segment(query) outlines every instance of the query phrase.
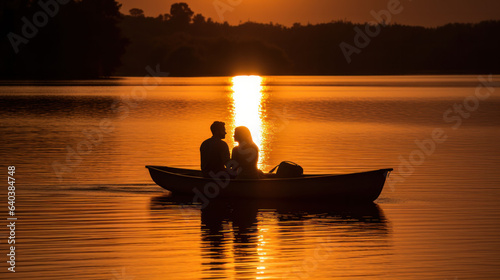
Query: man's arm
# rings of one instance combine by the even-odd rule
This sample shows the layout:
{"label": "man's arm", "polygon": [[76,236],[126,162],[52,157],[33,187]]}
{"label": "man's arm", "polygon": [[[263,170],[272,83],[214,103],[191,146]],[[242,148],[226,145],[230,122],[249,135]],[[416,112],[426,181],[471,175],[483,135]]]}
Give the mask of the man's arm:
{"label": "man's arm", "polygon": [[200,166],[202,171],[203,171],[206,165],[205,161],[206,161],[205,155],[206,153],[206,142],[203,142],[200,147]]}
{"label": "man's arm", "polygon": [[225,166],[227,166],[227,162],[228,163],[230,159],[230,155],[229,148],[227,144],[228,143],[223,142],[224,144],[224,148],[222,154],[222,159],[224,163]]}

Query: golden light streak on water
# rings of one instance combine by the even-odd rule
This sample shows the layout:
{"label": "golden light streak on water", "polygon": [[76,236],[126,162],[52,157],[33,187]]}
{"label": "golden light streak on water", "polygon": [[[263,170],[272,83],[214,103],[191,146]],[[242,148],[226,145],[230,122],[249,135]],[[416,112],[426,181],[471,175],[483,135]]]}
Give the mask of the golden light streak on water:
{"label": "golden light streak on water", "polygon": [[[253,139],[255,143],[259,148],[259,160],[258,164],[259,170],[263,168],[267,152],[264,148],[264,144],[266,141],[266,131],[264,121],[266,114],[263,104],[266,98],[264,92],[265,88],[263,85],[264,79],[259,76],[236,76],[231,79],[232,114],[233,120],[232,130],[234,134],[234,128],[240,126],[244,126],[248,127],[252,134]],[[231,134],[231,140],[233,141]]]}
{"label": "golden light streak on water", "polygon": [[256,266],[256,280],[271,279],[271,276],[267,275],[273,271],[269,268],[273,262],[273,259],[276,254],[275,248],[272,244],[276,241],[272,239],[276,235],[275,229],[277,228],[278,218],[273,211],[264,211],[258,216],[257,231],[257,249],[258,263]]}

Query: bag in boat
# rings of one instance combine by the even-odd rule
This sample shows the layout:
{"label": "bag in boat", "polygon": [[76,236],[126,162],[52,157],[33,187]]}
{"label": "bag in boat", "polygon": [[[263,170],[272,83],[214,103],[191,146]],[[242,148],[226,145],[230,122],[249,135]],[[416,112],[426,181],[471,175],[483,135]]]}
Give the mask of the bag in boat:
{"label": "bag in boat", "polygon": [[303,168],[299,165],[293,162],[289,161],[284,161],[272,169],[269,173],[272,173],[277,169],[276,173],[277,177],[284,178],[296,177],[300,177],[303,173]]}

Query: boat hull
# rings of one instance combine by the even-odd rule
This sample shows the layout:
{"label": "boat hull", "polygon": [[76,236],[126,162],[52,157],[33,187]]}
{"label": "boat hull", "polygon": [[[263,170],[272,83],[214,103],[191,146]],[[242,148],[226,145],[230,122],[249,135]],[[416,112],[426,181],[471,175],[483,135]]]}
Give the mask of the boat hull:
{"label": "boat hull", "polygon": [[201,199],[210,199],[218,197],[252,198],[265,199],[315,199],[351,201],[375,201],[381,193],[387,177],[392,169],[384,169],[358,173],[338,175],[306,175],[295,178],[236,179],[229,179],[223,176],[213,179],[203,178],[200,171],[160,166],[146,166],[154,182],[163,188],[175,194],[197,196]]}

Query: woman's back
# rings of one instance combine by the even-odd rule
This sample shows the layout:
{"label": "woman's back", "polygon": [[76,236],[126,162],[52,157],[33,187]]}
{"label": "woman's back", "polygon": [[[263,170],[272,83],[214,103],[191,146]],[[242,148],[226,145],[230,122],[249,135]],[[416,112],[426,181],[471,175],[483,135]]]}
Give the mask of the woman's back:
{"label": "woman's back", "polygon": [[237,165],[236,164],[236,169],[238,173],[237,178],[240,179],[248,179],[259,178],[259,171],[257,167],[258,159],[258,147],[253,143],[249,144],[241,144],[238,146],[233,148],[232,153],[232,160],[236,161]]}
{"label": "woman's back", "polygon": [[231,159],[237,163],[234,169],[236,170],[238,174],[236,178],[244,179],[248,179],[259,178],[260,171],[257,169],[258,155],[259,150],[257,145],[253,142],[250,130],[246,127],[240,126],[235,129],[234,139],[240,144],[238,146],[233,148],[232,155]]}

